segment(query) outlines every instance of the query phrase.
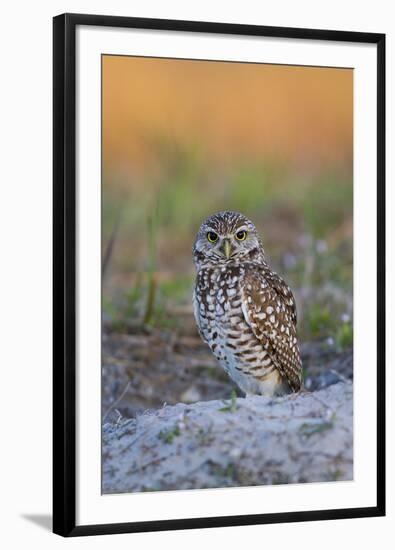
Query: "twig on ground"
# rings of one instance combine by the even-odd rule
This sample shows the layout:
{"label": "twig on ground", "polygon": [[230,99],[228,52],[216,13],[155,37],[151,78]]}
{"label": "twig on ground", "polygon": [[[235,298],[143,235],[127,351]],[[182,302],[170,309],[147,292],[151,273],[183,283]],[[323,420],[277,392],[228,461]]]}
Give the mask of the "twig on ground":
{"label": "twig on ground", "polygon": [[337,371],[333,369],[331,369],[328,371],[334,374],[343,382],[348,384],[352,384],[352,381]]}
{"label": "twig on ground", "polygon": [[121,394],[110,406],[107,410],[103,416],[102,420],[102,424],[103,423],[110,412],[118,405],[125,395],[129,389],[130,385],[131,385],[131,381],[129,381]]}

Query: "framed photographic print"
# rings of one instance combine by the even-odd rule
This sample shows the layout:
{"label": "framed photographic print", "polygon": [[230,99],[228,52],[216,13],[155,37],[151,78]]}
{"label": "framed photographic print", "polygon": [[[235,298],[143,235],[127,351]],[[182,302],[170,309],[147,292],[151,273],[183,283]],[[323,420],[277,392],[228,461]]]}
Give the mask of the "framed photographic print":
{"label": "framed photographic print", "polygon": [[385,38],[382,34],[71,14],[54,17],[54,434],[54,533],[67,536],[377,516],[385,514],[385,406],[384,321]]}

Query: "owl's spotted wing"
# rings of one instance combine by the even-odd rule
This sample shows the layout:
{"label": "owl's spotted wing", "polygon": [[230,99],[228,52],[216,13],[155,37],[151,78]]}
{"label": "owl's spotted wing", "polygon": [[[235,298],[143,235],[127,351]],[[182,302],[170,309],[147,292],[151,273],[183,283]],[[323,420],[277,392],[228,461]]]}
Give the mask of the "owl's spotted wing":
{"label": "owl's spotted wing", "polygon": [[278,275],[266,269],[259,270],[247,270],[241,282],[242,300],[242,308],[245,319],[256,337],[269,354],[276,368],[285,379],[293,391],[299,391],[302,381],[302,366],[296,333],[296,307],[294,298],[290,289]]}
{"label": "owl's spotted wing", "polygon": [[269,270],[264,270],[264,277],[269,286],[271,286],[283,300],[289,314],[296,328],[297,322],[297,316],[296,303],[292,292],[290,288],[283,280],[279,275],[274,272]]}

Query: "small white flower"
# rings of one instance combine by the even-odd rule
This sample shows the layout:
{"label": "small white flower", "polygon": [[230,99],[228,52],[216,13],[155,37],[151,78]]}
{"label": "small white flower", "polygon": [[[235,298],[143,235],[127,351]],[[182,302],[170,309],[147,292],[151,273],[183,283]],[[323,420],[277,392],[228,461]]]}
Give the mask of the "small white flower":
{"label": "small white flower", "polygon": [[346,313],[343,313],[341,316],[341,320],[343,323],[347,323],[350,322],[350,315]]}
{"label": "small white flower", "polygon": [[285,268],[287,269],[291,269],[295,267],[297,263],[297,260],[295,255],[291,253],[285,253],[283,257],[283,263]]}
{"label": "small white flower", "polygon": [[322,254],[326,252],[327,252],[328,248],[327,242],[324,240],[317,240],[315,244],[316,244],[316,249],[317,253]]}

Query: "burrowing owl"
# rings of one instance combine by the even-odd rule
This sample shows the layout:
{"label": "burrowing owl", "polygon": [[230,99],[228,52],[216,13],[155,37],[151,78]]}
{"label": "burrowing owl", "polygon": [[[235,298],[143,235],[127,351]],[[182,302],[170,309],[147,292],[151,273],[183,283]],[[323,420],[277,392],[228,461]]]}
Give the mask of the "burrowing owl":
{"label": "burrowing owl", "polygon": [[195,318],[202,338],[209,346],[222,367],[246,394],[275,395],[299,391],[302,383],[302,367],[296,332],[297,315],[295,302],[292,292],[279,275],[272,271],[268,265],[260,238],[253,223],[240,213],[227,211],[217,213],[204,221],[199,229],[193,249],[197,275],[193,298]]}

